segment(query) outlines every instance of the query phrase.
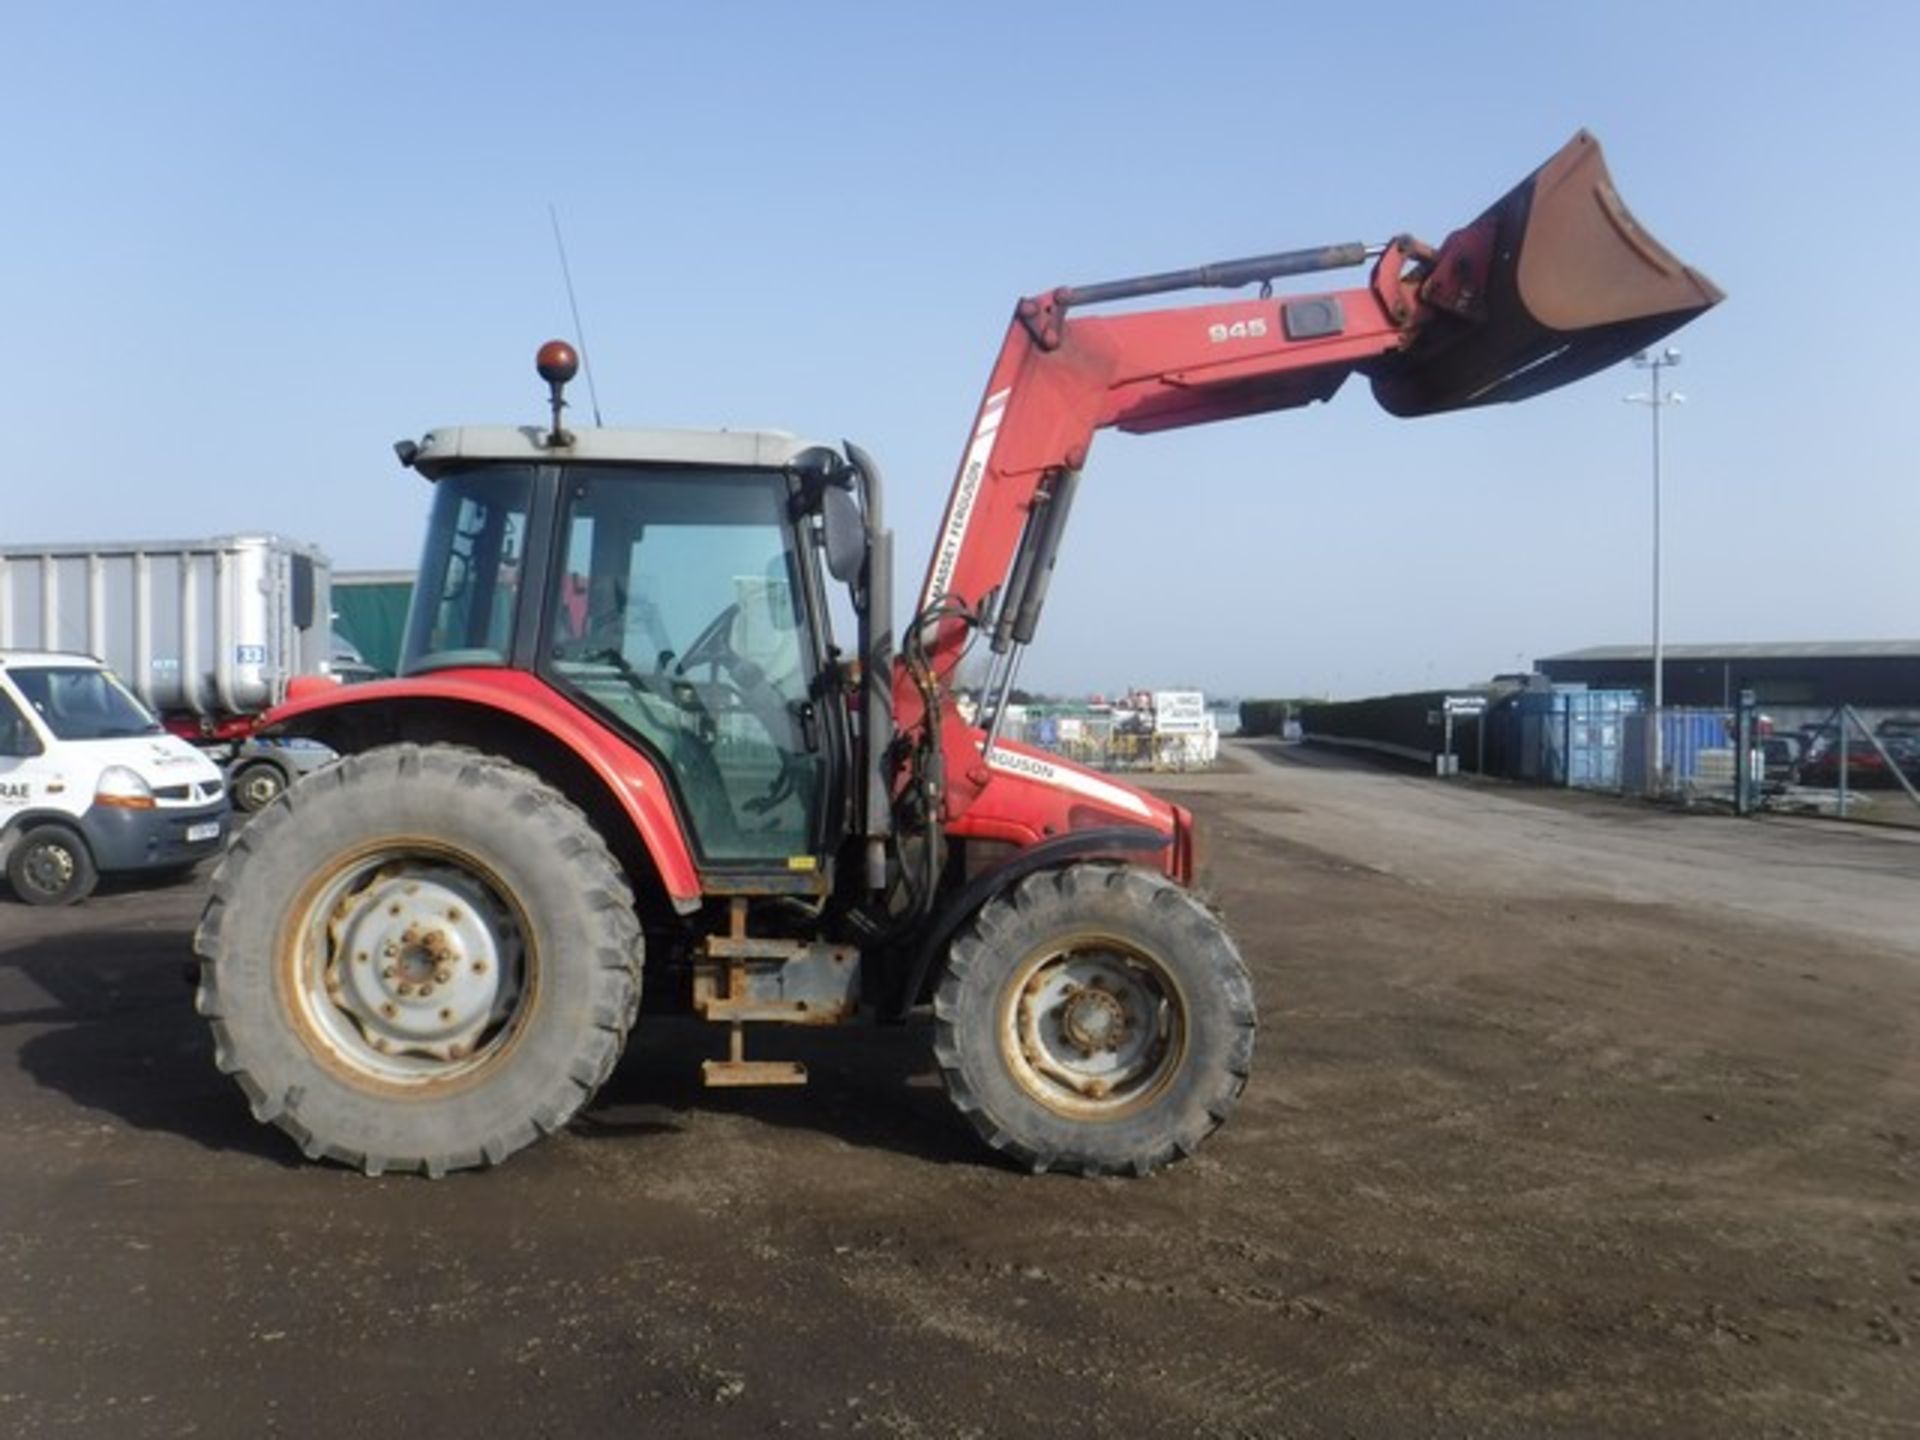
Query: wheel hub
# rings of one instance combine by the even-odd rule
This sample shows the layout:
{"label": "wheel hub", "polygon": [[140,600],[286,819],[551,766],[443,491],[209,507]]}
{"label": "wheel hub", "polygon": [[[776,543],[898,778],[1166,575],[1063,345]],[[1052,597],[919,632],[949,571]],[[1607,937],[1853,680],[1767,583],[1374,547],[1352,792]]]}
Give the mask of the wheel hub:
{"label": "wheel hub", "polygon": [[1064,994],[1060,1014],[1060,1027],[1066,1041],[1081,1054],[1089,1057],[1100,1051],[1112,1052],[1120,1048],[1128,1030],[1128,1015],[1121,1001],[1094,981],[1084,986],[1072,987]]}
{"label": "wheel hub", "polygon": [[1030,969],[1007,1019],[1014,1073],[1037,1099],[1075,1113],[1116,1113],[1153,1089],[1168,1071],[1175,1043],[1168,991],[1157,964],[1122,949],[1093,945],[1069,948],[1039,959]]}
{"label": "wheel hub", "polygon": [[366,1043],[379,1052],[457,1061],[470,1054],[488,1027],[504,1015],[511,998],[503,989],[505,966],[499,937],[506,930],[489,915],[490,904],[470,879],[450,869],[381,875],[362,890],[342,898],[329,918],[330,956],[323,975],[329,1001],[352,1019]]}
{"label": "wheel hub", "polygon": [[27,857],[25,869],[28,878],[35,887],[49,894],[58,892],[71,881],[75,868],[73,856],[64,848],[58,845],[43,844],[35,846]]}

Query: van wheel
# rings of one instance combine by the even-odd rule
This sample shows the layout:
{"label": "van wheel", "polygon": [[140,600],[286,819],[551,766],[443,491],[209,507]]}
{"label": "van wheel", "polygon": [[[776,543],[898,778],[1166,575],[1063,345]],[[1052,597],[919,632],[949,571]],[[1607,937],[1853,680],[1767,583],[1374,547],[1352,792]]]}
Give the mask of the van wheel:
{"label": "van wheel", "polygon": [[256,762],[246,766],[235,775],[231,783],[232,800],[237,808],[248,814],[256,813],[269,805],[287,789],[287,778],[276,766],[263,762]]}
{"label": "van wheel", "polygon": [[59,825],[41,825],[28,830],[12,850],[7,863],[7,877],[17,896],[27,904],[39,906],[60,906],[78,903],[94,891],[99,875],[86,845],[75,833]]}

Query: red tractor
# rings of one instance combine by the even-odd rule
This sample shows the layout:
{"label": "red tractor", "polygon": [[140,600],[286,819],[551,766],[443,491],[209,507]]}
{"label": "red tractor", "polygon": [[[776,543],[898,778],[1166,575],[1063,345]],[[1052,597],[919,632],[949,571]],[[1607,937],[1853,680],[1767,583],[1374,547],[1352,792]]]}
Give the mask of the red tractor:
{"label": "red tractor", "polygon": [[[200,1012],[211,1022],[219,1064],[308,1154],[377,1172],[491,1165],[569,1122],[614,1068],[646,986],[729,1028],[729,1058],[706,1062],[708,1084],[800,1083],[801,1066],[746,1058],[745,1027],[898,1018],[931,1001],[935,1054],[953,1101],[992,1146],[1035,1170],[1144,1173],[1190,1152],[1224,1120],[1246,1083],[1255,1043],[1255,996],[1241,957],[1215,914],[1195,896],[1190,814],[1108,776],[999,738],[999,717],[1036,629],[1083,466],[1098,430],[1167,430],[1328,399],[1355,370],[1403,417],[1522,398],[1577,379],[1659,339],[1721,298],[1639,227],[1614,193],[1597,144],[1585,133],[1438,250],[1407,238],[1274,255],[1038,295],[1019,302],[981,403],[911,617],[895,645],[892,550],[879,471],[866,453],[767,433],[563,428],[563,391],[576,359],[559,341],[541,349],[550,424],[437,430],[397,451],[435,490],[398,679],[298,698],[267,717],[266,733],[315,738],[346,757],[275,800],[231,845],[198,930]],[[1190,289],[1256,286],[1256,298],[1090,314],[1103,303]],[[1370,275],[1352,288],[1275,298],[1273,279],[1368,263]],[[975,645],[988,663],[980,725],[953,705],[955,669]],[[830,593],[845,586],[858,635],[830,633]]]}

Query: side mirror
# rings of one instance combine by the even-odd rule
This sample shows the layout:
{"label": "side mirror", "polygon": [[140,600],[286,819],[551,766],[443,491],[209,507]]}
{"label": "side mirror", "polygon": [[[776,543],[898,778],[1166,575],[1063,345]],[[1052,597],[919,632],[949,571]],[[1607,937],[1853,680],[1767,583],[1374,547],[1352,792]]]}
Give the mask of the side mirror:
{"label": "side mirror", "polygon": [[824,545],[827,567],[832,576],[843,583],[854,584],[860,577],[866,559],[866,540],[865,523],[851,493],[836,486],[823,490],[820,498]]}

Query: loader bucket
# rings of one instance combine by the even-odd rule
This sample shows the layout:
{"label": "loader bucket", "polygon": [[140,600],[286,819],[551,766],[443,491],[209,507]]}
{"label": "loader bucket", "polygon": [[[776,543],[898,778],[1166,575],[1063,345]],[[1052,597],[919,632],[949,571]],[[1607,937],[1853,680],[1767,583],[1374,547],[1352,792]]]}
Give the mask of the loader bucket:
{"label": "loader bucket", "polygon": [[1395,415],[1413,416],[1524,398],[1570,383],[1644,349],[1722,300],[1722,292],[1709,279],[1683,264],[1640,226],[1618,197],[1597,141],[1583,130],[1545,164],[1442,246],[1418,293],[1431,314],[1409,348],[1373,366],[1372,382],[1378,402]]}

